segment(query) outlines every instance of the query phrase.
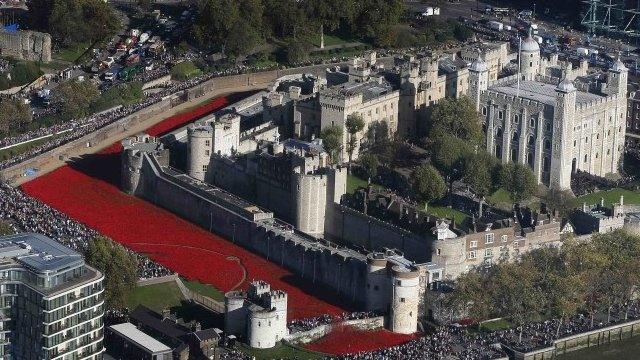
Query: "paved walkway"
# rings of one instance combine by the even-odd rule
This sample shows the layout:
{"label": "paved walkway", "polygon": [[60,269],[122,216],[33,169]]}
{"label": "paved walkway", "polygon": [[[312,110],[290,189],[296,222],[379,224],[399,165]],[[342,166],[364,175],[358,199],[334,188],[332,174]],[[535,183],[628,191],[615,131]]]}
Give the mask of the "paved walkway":
{"label": "paved walkway", "polygon": [[[252,85],[250,86],[244,86],[233,88],[226,88],[219,90],[213,90],[202,96],[176,106],[165,112],[148,118],[140,122],[134,126],[128,127],[127,130],[106,138],[100,141],[95,143],[90,147],[84,147],[68,152],[62,160],[58,158],[53,158],[43,165],[38,168],[38,177],[53,171],[67,163],[67,159],[77,158],[82,156],[96,153],[128,137],[142,132],[156,124],[172,116],[185,111],[199,104],[214,98],[238,92],[249,91],[263,88],[263,85]],[[35,177],[21,177],[12,182],[12,186],[19,186],[26,182],[33,180]]]}

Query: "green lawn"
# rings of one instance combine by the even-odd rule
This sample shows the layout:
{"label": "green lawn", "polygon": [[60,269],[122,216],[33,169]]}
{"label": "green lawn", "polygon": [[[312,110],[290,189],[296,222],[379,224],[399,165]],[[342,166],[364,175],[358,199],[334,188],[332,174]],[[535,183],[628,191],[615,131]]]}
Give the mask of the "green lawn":
{"label": "green lawn", "polygon": [[127,300],[127,306],[132,309],[141,304],[159,313],[166,308],[176,307],[180,306],[183,299],[183,297],[177,285],[174,281],[164,283],[137,287],[136,287]]}
{"label": "green lawn", "polygon": [[[367,181],[359,177],[352,174],[347,175],[347,193],[351,194],[355,192],[358,188],[363,187],[367,187],[368,185]],[[372,187],[381,189],[384,188],[380,185],[376,184],[372,184]]]}
{"label": "green lawn", "polygon": [[270,349],[254,349],[244,344],[239,344],[238,349],[244,353],[252,357],[256,360],[286,359],[320,359],[325,357],[325,355],[320,353],[314,352],[284,343],[281,343]]}
{"label": "green lawn", "polygon": [[635,192],[628,190],[619,188],[615,188],[610,190],[597,192],[579,197],[577,202],[579,206],[580,205],[586,202],[589,206],[600,202],[602,197],[604,198],[605,206],[611,207],[610,206],[615,203],[619,203],[620,197],[622,194],[624,197],[624,204],[640,204],[640,193]]}
{"label": "green lawn", "polygon": [[203,284],[196,280],[189,281],[183,280],[184,283],[187,288],[192,291],[219,301],[224,301],[224,293],[221,291],[207,284]]}
{"label": "green lawn", "polygon": [[[325,32],[324,37],[324,45],[327,46],[331,46],[344,44],[352,42],[353,42],[357,41],[355,40],[344,39],[334,35],[326,34]],[[320,47],[319,46],[321,41],[320,34],[316,34],[318,35],[315,35],[312,42],[314,46]]]}
{"label": "green lawn", "polygon": [[90,44],[88,43],[79,43],[62,50],[58,53],[53,55],[54,59],[70,62],[74,62],[89,48]]}
{"label": "green lawn", "polygon": [[493,331],[507,329],[511,327],[512,327],[512,325],[508,320],[504,319],[498,319],[496,320],[487,322],[483,322],[480,326],[480,330],[483,331]]}
{"label": "green lawn", "polygon": [[[461,225],[468,217],[468,215],[462,212],[455,209],[444,206],[436,205],[429,205],[426,212],[433,215],[449,219],[454,218],[456,224]],[[424,209],[424,205],[422,205],[422,209]]]}
{"label": "green lawn", "polygon": [[193,62],[189,61],[185,61],[175,65],[170,71],[172,78],[182,81],[187,80],[193,77],[200,75],[202,72]]}
{"label": "green lawn", "polygon": [[489,203],[493,205],[502,204],[512,204],[509,193],[505,190],[501,188],[495,192],[486,198],[486,199]]}

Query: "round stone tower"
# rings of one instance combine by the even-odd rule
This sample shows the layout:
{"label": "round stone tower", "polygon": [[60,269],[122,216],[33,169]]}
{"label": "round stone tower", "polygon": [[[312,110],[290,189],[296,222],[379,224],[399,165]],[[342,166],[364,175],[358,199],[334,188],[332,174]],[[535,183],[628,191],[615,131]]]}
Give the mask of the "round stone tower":
{"label": "round stone tower", "polygon": [[391,268],[393,294],[391,300],[389,327],[392,332],[403,334],[411,334],[417,331],[418,310],[419,302],[419,274],[417,269],[408,268],[400,265],[396,265]]}
{"label": "round stone tower", "polygon": [[523,40],[520,46],[519,63],[520,61],[520,72],[525,80],[534,80],[536,75],[539,73],[540,65],[540,48],[538,42],[532,37],[532,29],[529,29],[529,34],[527,38]]}
{"label": "round stone tower", "polygon": [[225,314],[224,318],[225,332],[230,335],[243,336],[245,330],[246,314],[244,306],[245,302],[245,294],[240,291],[232,291],[225,294]]}
{"label": "round stone tower", "polygon": [[387,260],[383,253],[377,252],[372,252],[367,257],[367,274],[366,293],[365,297],[367,310],[384,311],[388,310],[389,306],[389,301],[391,289],[387,268]]}
{"label": "round stone tower", "polygon": [[270,310],[261,310],[251,311],[248,317],[248,327],[247,342],[250,347],[263,349],[275,347],[277,341],[275,337],[279,337],[279,333],[276,329],[276,311]]}
{"label": "round stone tower", "polygon": [[205,177],[207,173],[212,153],[213,130],[209,125],[193,124],[188,126],[187,131],[188,135],[187,154],[187,174],[192,177],[201,181],[205,181]]}
{"label": "round stone tower", "polygon": [[141,192],[142,189],[139,189],[143,161],[143,157],[141,151],[135,147],[139,141],[138,135],[122,140],[123,151],[121,157],[121,187],[123,191],[129,194],[135,194]]}

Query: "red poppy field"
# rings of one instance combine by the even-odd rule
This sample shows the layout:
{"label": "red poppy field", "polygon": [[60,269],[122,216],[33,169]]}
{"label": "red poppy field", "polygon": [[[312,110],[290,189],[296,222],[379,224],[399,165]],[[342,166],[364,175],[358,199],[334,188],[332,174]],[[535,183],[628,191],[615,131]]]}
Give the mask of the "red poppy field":
{"label": "red poppy field", "polygon": [[313,343],[306,345],[307,349],[335,355],[341,355],[372,351],[405,343],[415,338],[415,335],[409,335],[397,334],[386,330],[366,331],[348,326],[334,326],[332,332]]}
{"label": "red poppy field", "polygon": [[[342,303],[336,295],[303,281],[290,272],[228,241],[141,199],[125,194],[119,190],[121,144],[116,143],[97,154],[84,157],[54,171],[24,184],[21,188],[29,195],[36,198],[137,252],[145,253],[159,263],[184,276],[213,286],[222,291],[227,291],[237,288],[246,289],[252,279],[266,280],[273,288],[285,290],[289,295],[288,312],[290,320],[307,318],[326,314],[337,315],[353,309],[347,304]],[[382,331],[371,333],[352,333],[348,335],[332,335],[318,343],[312,345],[314,350],[338,354],[345,345],[347,352],[371,350],[407,341],[407,337]],[[157,136],[168,132],[225,106],[230,102],[230,98],[218,98],[197,109],[173,116],[146,130],[150,135]]]}

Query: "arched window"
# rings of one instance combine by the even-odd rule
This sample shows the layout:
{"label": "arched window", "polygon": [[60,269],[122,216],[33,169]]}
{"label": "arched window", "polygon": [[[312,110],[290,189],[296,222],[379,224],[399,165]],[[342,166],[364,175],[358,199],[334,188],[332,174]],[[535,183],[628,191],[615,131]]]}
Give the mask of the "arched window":
{"label": "arched window", "polygon": [[512,140],[515,142],[519,141],[518,140],[518,132],[514,132],[513,135]]}
{"label": "arched window", "polygon": [[550,150],[551,147],[551,143],[549,139],[545,139],[544,142],[544,149],[546,150]]}
{"label": "arched window", "polygon": [[535,118],[531,118],[530,121],[529,125],[531,128],[535,127],[536,122]]}
{"label": "arched window", "polygon": [[485,115],[486,117],[487,113],[487,107],[485,106],[483,107],[482,108],[482,115]]}
{"label": "arched window", "polygon": [[535,144],[535,137],[532,135],[530,135],[528,139],[528,145],[530,146],[534,146]]}
{"label": "arched window", "polygon": [[502,129],[500,128],[498,128],[496,133],[496,137],[498,138],[502,138],[503,134]]}

